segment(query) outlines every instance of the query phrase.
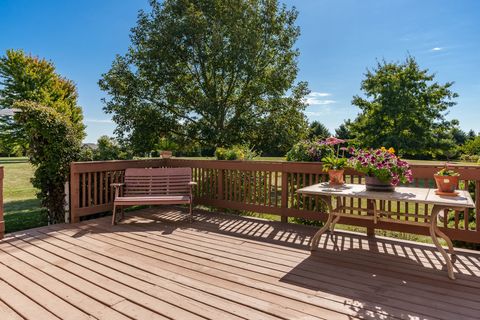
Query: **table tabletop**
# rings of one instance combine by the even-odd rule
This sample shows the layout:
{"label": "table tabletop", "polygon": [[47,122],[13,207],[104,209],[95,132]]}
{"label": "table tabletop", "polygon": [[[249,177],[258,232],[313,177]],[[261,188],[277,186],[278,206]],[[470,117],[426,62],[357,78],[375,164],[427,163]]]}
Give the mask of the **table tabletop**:
{"label": "table tabletop", "polygon": [[474,208],[475,204],[467,190],[457,190],[458,196],[440,196],[435,193],[436,189],[415,187],[396,187],[394,192],[367,191],[365,184],[346,184],[338,186],[329,185],[328,181],[302,188],[297,190],[298,193],[309,195],[337,196],[393,201],[403,201],[437,205],[450,206],[456,208]]}

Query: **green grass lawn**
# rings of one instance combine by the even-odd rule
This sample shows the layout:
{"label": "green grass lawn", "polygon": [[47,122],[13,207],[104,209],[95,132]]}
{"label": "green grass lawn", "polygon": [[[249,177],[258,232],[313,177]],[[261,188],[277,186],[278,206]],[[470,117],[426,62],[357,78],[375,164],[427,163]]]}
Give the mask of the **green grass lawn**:
{"label": "green grass lawn", "polygon": [[34,170],[26,158],[0,158],[0,166],[4,167],[5,176],[4,179],[4,214],[6,233],[42,226],[47,224],[47,219],[46,214],[40,209],[40,202],[36,197],[36,190],[32,185],[30,180],[33,175]]}

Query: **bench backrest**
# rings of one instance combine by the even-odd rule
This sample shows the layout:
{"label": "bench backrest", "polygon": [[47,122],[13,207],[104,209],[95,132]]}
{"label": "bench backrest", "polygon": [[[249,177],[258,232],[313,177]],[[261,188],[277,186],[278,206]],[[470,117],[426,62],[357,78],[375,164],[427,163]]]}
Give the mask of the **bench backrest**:
{"label": "bench backrest", "polygon": [[125,184],[124,191],[124,196],[146,196],[150,195],[154,196],[169,195],[190,195],[190,189],[189,182],[191,182],[192,174],[191,168],[126,168],[124,179]]}

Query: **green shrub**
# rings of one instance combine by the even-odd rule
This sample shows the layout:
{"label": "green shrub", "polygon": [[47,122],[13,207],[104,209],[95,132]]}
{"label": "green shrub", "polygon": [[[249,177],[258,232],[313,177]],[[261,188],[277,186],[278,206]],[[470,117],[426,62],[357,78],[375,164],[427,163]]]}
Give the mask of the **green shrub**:
{"label": "green shrub", "polygon": [[252,160],[258,156],[255,151],[247,146],[241,145],[236,145],[230,148],[217,147],[215,151],[215,156],[217,160]]}
{"label": "green shrub", "polygon": [[463,154],[460,156],[460,160],[467,162],[479,162],[480,160],[480,155],[475,155]]}
{"label": "green shrub", "polygon": [[70,171],[70,163],[79,159],[81,148],[81,143],[83,136],[83,128],[76,126],[65,116],[56,111],[54,108],[46,107],[34,102],[20,102],[13,105],[20,110],[15,116],[16,121],[21,125],[28,139],[29,148],[28,153],[30,161],[35,167],[35,173],[32,182],[33,186],[39,189],[37,196],[41,199],[42,206],[47,209],[49,221],[51,223],[59,223],[65,221],[65,184],[68,179]]}
{"label": "green shrub", "polygon": [[104,135],[100,137],[97,141],[97,148],[93,152],[93,158],[95,161],[110,160],[125,160],[132,159],[133,155],[132,151],[128,149],[123,146],[114,138],[109,137]]}
{"label": "green shrub", "polygon": [[468,140],[462,148],[463,153],[464,155],[473,156],[479,156],[480,154],[480,136],[478,136],[474,138],[476,139],[470,140]]}

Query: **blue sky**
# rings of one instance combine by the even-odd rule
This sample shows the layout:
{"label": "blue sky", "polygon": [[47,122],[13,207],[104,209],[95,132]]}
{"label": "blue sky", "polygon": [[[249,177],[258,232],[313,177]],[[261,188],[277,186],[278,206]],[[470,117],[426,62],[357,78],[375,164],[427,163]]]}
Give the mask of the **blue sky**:
{"label": "blue sky", "polygon": [[[301,35],[296,45],[301,51],[298,80],[307,80],[312,93],[308,100],[311,104],[307,110],[308,119],[321,121],[332,131],[347,118],[354,118],[359,110],[351,104],[352,95],[360,93],[360,83],[367,68],[375,65],[376,59],[403,60],[408,53],[416,57],[421,66],[435,72],[439,82],[455,81],[454,90],[459,93],[458,105],[452,108],[448,117],[459,119],[462,129],[480,131],[480,1],[472,0],[453,1],[429,0],[341,0],[284,0],[288,6],[295,5],[299,13],[298,24],[301,28]],[[88,135],[85,141],[93,142],[102,134],[112,135],[115,126],[103,112],[100,99],[105,96],[99,89],[97,83],[102,73],[108,70],[116,54],[122,54],[128,49],[130,28],[135,25],[138,9],[148,8],[148,0],[41,0],[0,0],[0,54],[11,48],[19,48],[54,62],[59,73],[73,80],[78,86],[80,104],[83,106]]]}

